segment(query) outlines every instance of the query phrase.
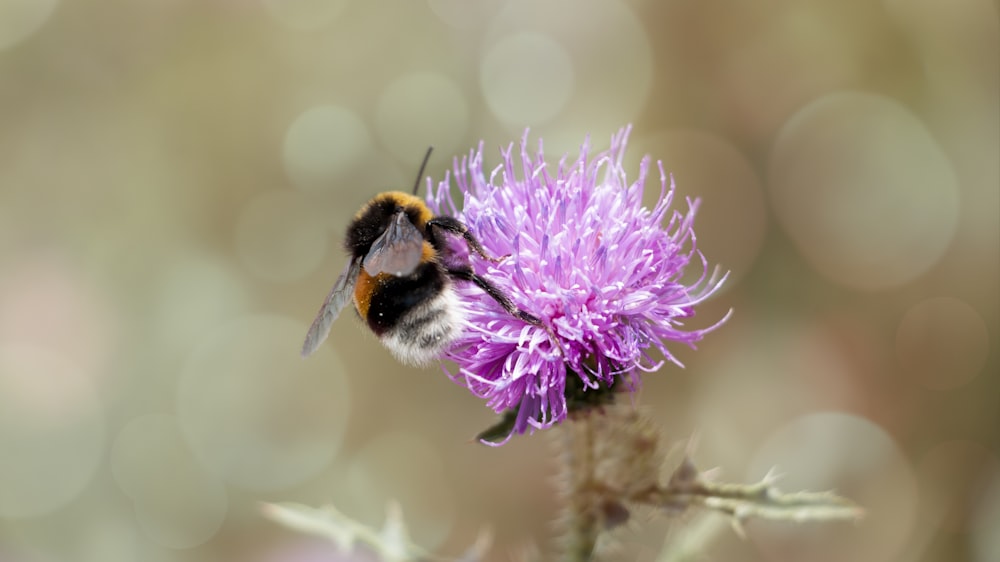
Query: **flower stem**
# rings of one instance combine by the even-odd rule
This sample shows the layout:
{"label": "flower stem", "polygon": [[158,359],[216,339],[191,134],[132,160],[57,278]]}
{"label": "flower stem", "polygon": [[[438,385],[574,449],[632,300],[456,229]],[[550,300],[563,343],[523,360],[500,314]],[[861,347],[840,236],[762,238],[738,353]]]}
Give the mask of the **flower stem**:
{"label": "flower stem", "polygon": [[566,562],[591,562],[600,531],[599,498],[595,488],[595,433],[593,425],[594,415],[579,415],[569,421],[561,431],[564,493],[564,512],[563,516],[566,532],[563,538],[563,555],[561,559]]}

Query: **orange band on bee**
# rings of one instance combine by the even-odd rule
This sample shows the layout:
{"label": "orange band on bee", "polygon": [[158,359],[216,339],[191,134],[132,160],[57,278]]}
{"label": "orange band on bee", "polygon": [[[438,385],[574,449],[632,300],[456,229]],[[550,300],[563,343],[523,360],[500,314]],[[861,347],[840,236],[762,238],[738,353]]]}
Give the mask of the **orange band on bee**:
{"label": "orange band on bee", "polygon": [[[367,314],[370,307],[371,298],[375,290],[376,285],[379,281],[378,276],[373,277],[362,268],[358,276],[354,289],[354,303],[357,310],[362,318],[367,318]],[[381,276],[387,274],[379,274]]]}
{"label": "orange band on bee", "polygon": [[361,209],[355,216],[356,221],[365,214],[372,205],[378,202],[388,200],[397,204],[398,206],[417,213],[418,221],[413,224],[422,230],[425,224],[435,216],[421,198],[407,193],[396,191],[382,193],[378,195]]}
{"label": "orange band on bee", "polygon": [[430,243],[425,241],[423,244],[422,250],[421,263],[433,262],[437,261],[438,252],[434,248]]}

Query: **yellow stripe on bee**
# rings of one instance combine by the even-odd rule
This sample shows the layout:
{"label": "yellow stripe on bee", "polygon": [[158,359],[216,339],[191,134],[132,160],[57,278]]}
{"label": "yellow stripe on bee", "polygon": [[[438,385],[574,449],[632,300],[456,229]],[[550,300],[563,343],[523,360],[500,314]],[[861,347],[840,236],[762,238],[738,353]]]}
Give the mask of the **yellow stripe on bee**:
{"label": "yellow stripe on bee", "polygon": [[377,202],[384,201],[391,201],[400,207],[410,210],[416,210],[419,218],[417,226],[422,229],[425,223],[433,218],[433,213],[427,206],[424,200],[412,194],[396,191],[382,192],[376,196],[355,215],[355,219],[360,218],[368,210],[369,206]]}

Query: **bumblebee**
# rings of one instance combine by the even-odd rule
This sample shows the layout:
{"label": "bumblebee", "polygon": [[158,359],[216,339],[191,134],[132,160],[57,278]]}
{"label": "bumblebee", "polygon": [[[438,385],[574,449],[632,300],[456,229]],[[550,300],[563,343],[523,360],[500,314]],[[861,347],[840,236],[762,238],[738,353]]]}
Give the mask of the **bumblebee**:
{"label": "bumblebee", "polygon": [[381,193],[368,202],[355,216],[347,229],[344,246],[350,258],[320,309],[307,334],[301,352],[303,357],[311,355],[327,337],[333,323],[350,298],[359,315],[387,348],[404,364],[423,365],[437,358],[460,333],[465,321],[463,310],[453,287],[454,281],[473,282],[509,313],[529,324],[541,325],[539,319],[517,307],[506,294],[488,280],[474,272],[469,262],[459,263],[449,249],[447,236],[462,237],[473,255],[497,264],[507,257],[496,258],[489,255],[464,223],[450,216],[436,216],[416,194],[430,153],[430,148],[425,156],[411,194],[395,191]]}

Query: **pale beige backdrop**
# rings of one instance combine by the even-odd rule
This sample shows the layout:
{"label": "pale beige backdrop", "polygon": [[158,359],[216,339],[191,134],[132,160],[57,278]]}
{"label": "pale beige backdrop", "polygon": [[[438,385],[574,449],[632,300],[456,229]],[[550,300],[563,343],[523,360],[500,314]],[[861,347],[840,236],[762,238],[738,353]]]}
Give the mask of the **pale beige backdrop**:
{"label": "pale beige backdrop", "polygon": [[[1000,359],[1000,162],[998,13],[991,0],[549,1],[171,0],[0,0],[0,562],[310,562],[345,559],[260,517],[258,501],[331,502],[366,524],[380,525],[388,499],[400,501],[418,543],[456,556],[485,525],[496,533],[492,561],[537,544],[544,554],[554,509],[550,438],[535,434],[493,451],[469,440],[494,419],[484,404],[435,369],[404,369],[346,313],[319,354],[305,362],[296,356],[301,338],[344,260],[339,237],[356,208],[381,189],[409,187],[427,145],[436,147],[427,172],[439,180],[453,157],[485,140],[488,169],[498,162],[498,149],[531,128],[553,157],[576,148],[588,132],[599,149],[620,125],[635,124],[628,161],[633,172],[643,152],[664,160],[683,193],[704,198],[696,228],[704,254],[733,273],[726,289],[701,308],[695,325],[706,327],[732,306],[735,316],[696,351],[677,349],[687,367],[648,375],[640,398],[677,444],[698,433],[697,460],[732,480],[754,480],[777,464],[788,488],[838,489],[869,508],[863,524],[801,529],[750,523],[745,542],[725,531],[706,553],[706,560],[994,561],[1000,559]],[[674,525],[640,513],[620,559],[653,561]]]}

